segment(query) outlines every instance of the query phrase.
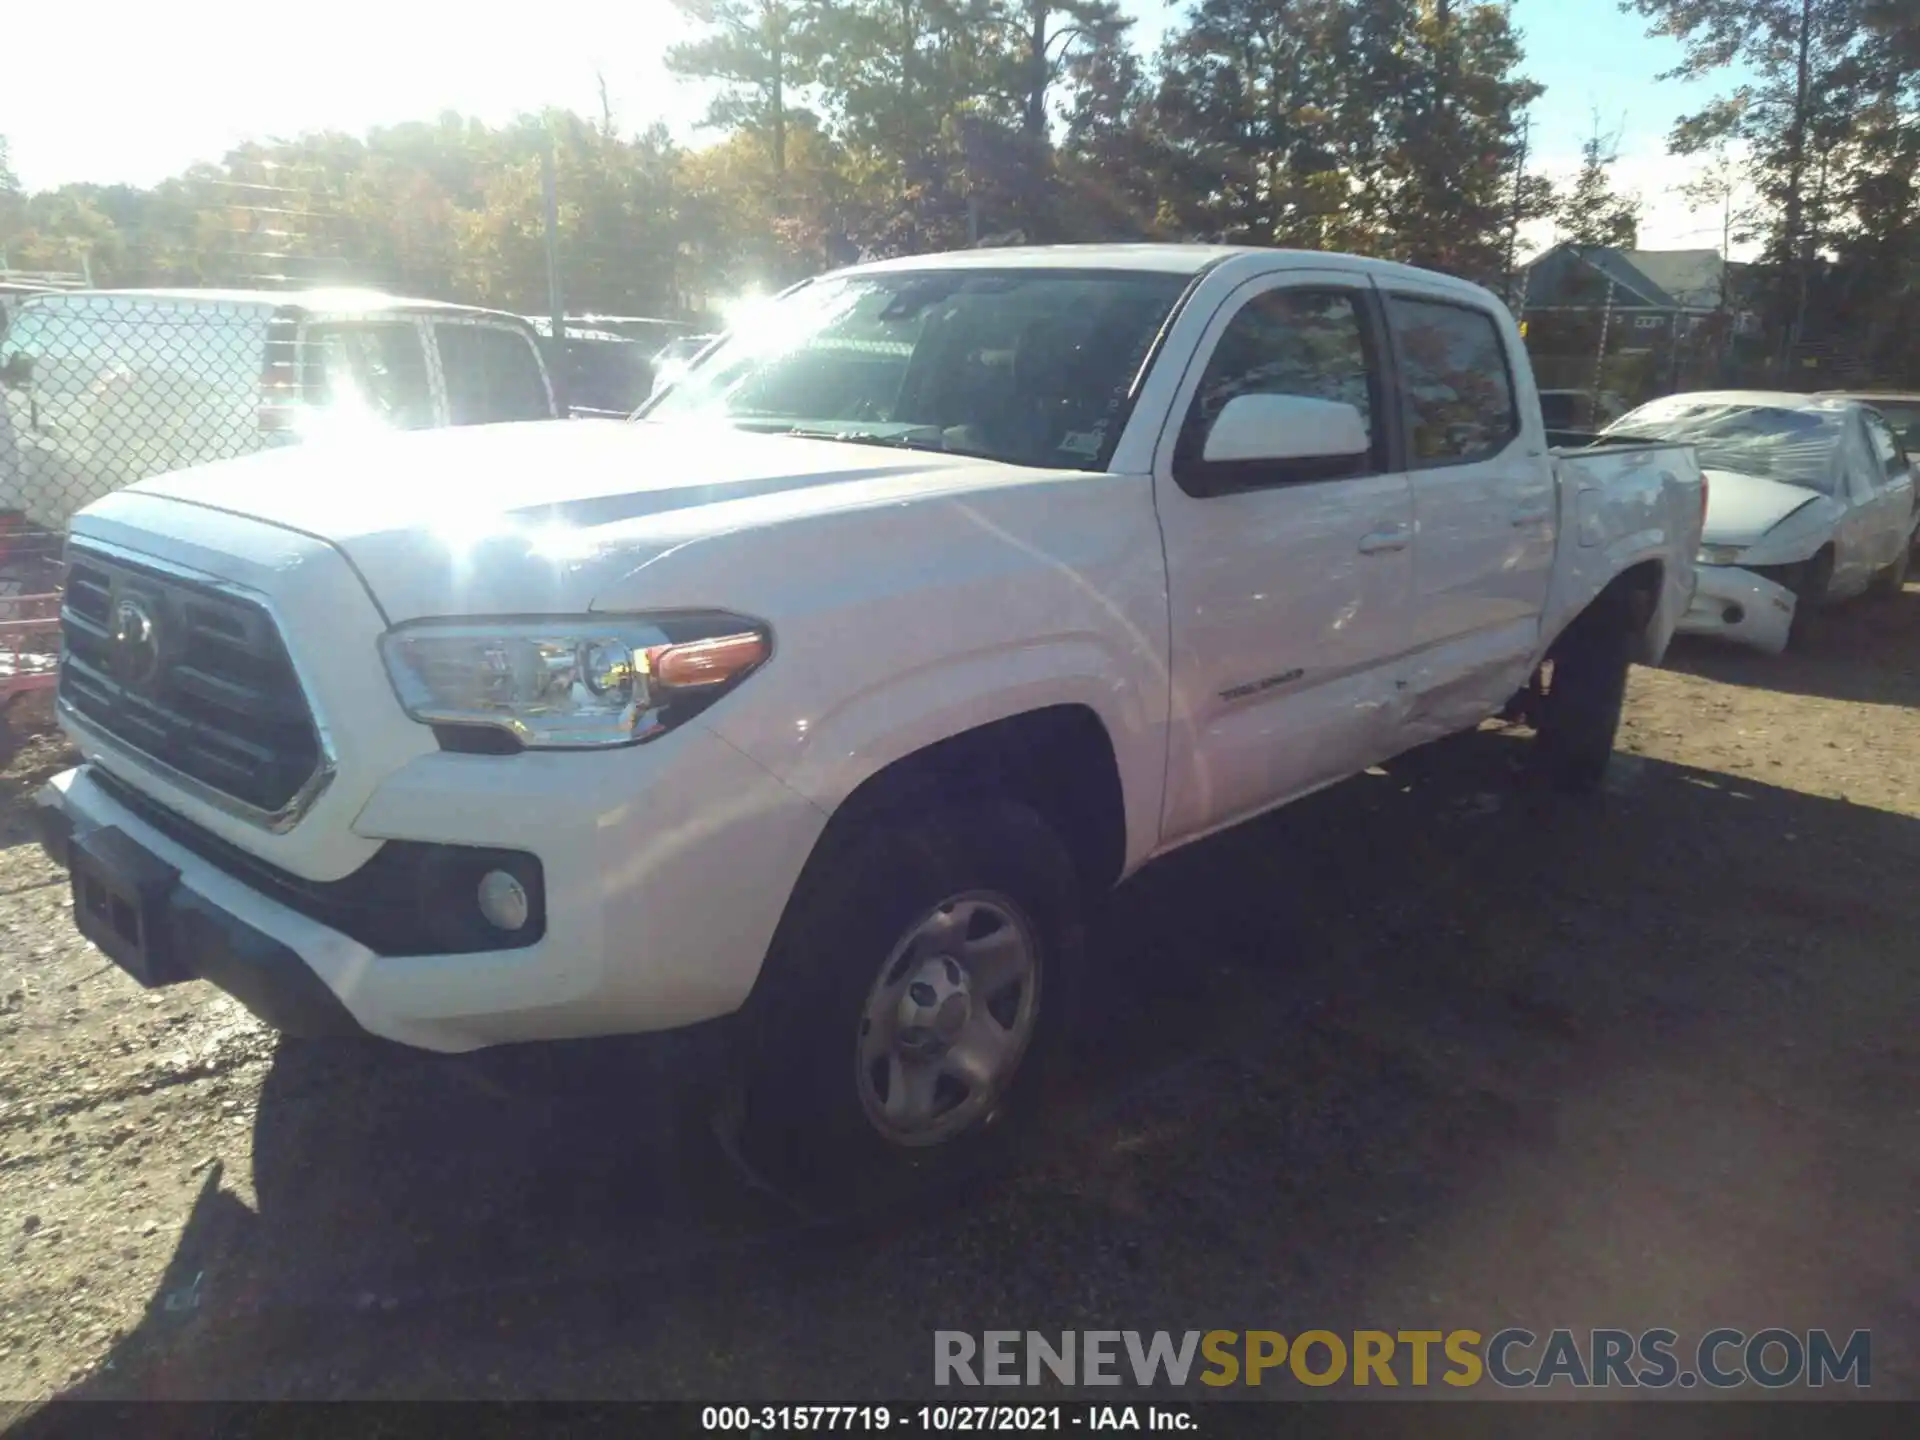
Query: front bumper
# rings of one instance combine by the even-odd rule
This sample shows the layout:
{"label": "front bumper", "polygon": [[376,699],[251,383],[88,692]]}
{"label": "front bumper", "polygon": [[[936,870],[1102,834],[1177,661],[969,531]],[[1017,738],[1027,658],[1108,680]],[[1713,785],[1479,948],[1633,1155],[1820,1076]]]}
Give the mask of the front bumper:
{"label": "front bumper", "polygon": [[153,874],[150,898],[127,897],[142,942],[124,959],[102,916],[80,917],[83,932],[145,985],[206,978],[271,1025],[300,1036],[362,1032],[433,1051],[460,1052],[497,1044],[678,1029],[737,1011],[750,992],[788,895],[826,820],[823,814],[695,722],[656,744],[600,754],[426,755],[411,760],[378,786],[352,827],[366,841],[501,847],[537,856],[545,878],[545,929],[535,942],[515,949],[435,954],[384,954],[276,898],[205,846],[183,844],[176,826],[158,827],[85,764],[50,781],[36,797],[40,830],[51,854],[67,866],[95,838],[129,857],[120,874]]}
{"label": "front bumper", "polygon": [[1778,654],[1785,650],[1797,602],[1794,592],[1751,571],[1735,566],[1697,566],[1697,583],[1693,601],[1679,623],[1678,633],[1705,636],[1757,649],[1767,654]]}
{"label": "front bumper", "polygon": [[[82,883],[75,896],[76,916],[108,955],[149,988],[191,979],[206,980],[235,997],[249,1010],[278,1031],[302,1037],[335,1037],[365,1034],[361,1026],[291,947],[218,907],[193,890],[177,885],[178,874],[162,863],[163,875],[148,874],[150,880],[164,880],[141,913],[116,916],[110,903],[89,903]],[[74,866],[76,841],[73,818],[50,788],[42,792],[33,812],[39,838],[48,855],[70,872]],[[96,843],[106,835],[97,829],[82,834],[77,843],[84,850],[91,834]],[[98,912],[98,923],[87,923]]]}

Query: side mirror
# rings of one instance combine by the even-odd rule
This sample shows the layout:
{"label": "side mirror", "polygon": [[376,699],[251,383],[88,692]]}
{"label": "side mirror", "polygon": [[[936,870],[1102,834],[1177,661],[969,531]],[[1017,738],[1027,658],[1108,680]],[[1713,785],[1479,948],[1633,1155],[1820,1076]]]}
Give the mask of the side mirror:
{"label": "side mirror", "polygon": [[1374,446],[1365,421],[1354,406],[1337,399],[1311,399],[1307,396],[1234,396],[1215,418],[1200,459],[1207,465],[1278,465],[1289,473],[1283,478],[1326,478],[1351,473]]}
{"label": "side mirror", "polygon": [[19,390],[27,388],[31,381],[33,369],[33,358],[25,352],[15,351],[0,367],[0,384],[9,389]]}

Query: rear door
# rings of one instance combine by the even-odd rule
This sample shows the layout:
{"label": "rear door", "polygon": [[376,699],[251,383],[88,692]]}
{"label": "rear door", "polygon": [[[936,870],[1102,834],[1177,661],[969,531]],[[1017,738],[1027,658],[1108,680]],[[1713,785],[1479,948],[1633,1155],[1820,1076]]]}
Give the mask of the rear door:
{"label": "rear door", "polygon": [[449,422],[456,426],[554,418],[553,397],[531,334],[509,326],[465,318],[434,319],[431,323],[448,404]]}
{"label": "rear door", "polygon": [[[1407,650],[1412,550],[1411,495],[1399,458],[1377,299],[1366,276],[1331,268],[1289,270],[1242,284],[1213,317],[1175,397],[1156,455],[1154,483],[1171,592],[1173,713],[1163,843],[1196,835],[1363,768],[1395,750],[1395,669]],[[1330,476],[1325,463],[1210,465],[1202,459],[1207,433],[1227,401],[1242,394],[1286,394],[1351,403],[1363,413],[1373,439],[1372,451]]]}
{"label": "rear door", "polygon": [[1910,458],[1884,417],[1872,410],[1863,410],[1862,417],[1874,462],[1873,475],[1880,488],[1880,534],[1882,542],[1881,569],[1897,561],[1902,548],[1911,543],[1915,518],[1915,483]]}
{"label": "rear door", "polygon": [[1447,288],[1397,276],[1382,287],[1406,417],[1413,511],[1417,530],[1411,600],[1414,656],[1407,670],[1410,740],[1451,732],[1492,712],[1523,682],[1536,647],[1553,564],[1558,521],[1556,489],[1542,434],[1523,417],[1534,402],[1529,386],[1523,394],[1516,333],[1507,318]]}

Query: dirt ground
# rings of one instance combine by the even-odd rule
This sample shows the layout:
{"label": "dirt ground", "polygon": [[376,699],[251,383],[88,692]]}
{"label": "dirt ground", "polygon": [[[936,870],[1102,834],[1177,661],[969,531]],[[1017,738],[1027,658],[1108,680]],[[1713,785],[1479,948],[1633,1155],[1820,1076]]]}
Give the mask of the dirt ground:
{"label": "dirt ground", "polygon": [[1488,729],[1421,752],[1150,868],[1113,899],[1092,938],[1101,976],[1089,1041],[1008,1172],[873,1218],[810,1224],[744,1184],[673,1094],[673,1061],[654,1047],[584,1047],[501,1067],[353,1046],[284,1045],[206,986],[141,992],[72,931],[63,879],[25,838],[19,804],[58,747],[29,746],[0,789],[0,1397],[778,1397],[839,1403],[932,1394],[932,1330],[1619,1327],[1871,1329],[1874,1395],[1920,1398],[1920,983],[1920,590],[1833,616],[1813,653],[1771,661],[1680,645],[1666,671],[1638,671],[1608,793],[1584,802],[1540,794],[1525,778],[1526,737]]}

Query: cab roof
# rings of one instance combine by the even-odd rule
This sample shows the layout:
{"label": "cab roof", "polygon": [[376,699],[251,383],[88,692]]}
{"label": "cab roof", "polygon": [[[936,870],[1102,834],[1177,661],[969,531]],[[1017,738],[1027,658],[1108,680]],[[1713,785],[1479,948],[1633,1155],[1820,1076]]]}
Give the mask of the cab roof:
{"label": "cab roof", "polygon": [[1274,262],[1306,267],[1336,262],[1385,280],[1397,276],[1446,285],[1484,296],[1483,288],[1462,279],[1384,259],[1337,253],[1263,247],[1182,243],[1129,243],[994,247],[897,257],[849,266],[832,273],[843,276],[960,269],[1149,272],[1194,276],[1217,264],[1244,257],[1258,257]]}

